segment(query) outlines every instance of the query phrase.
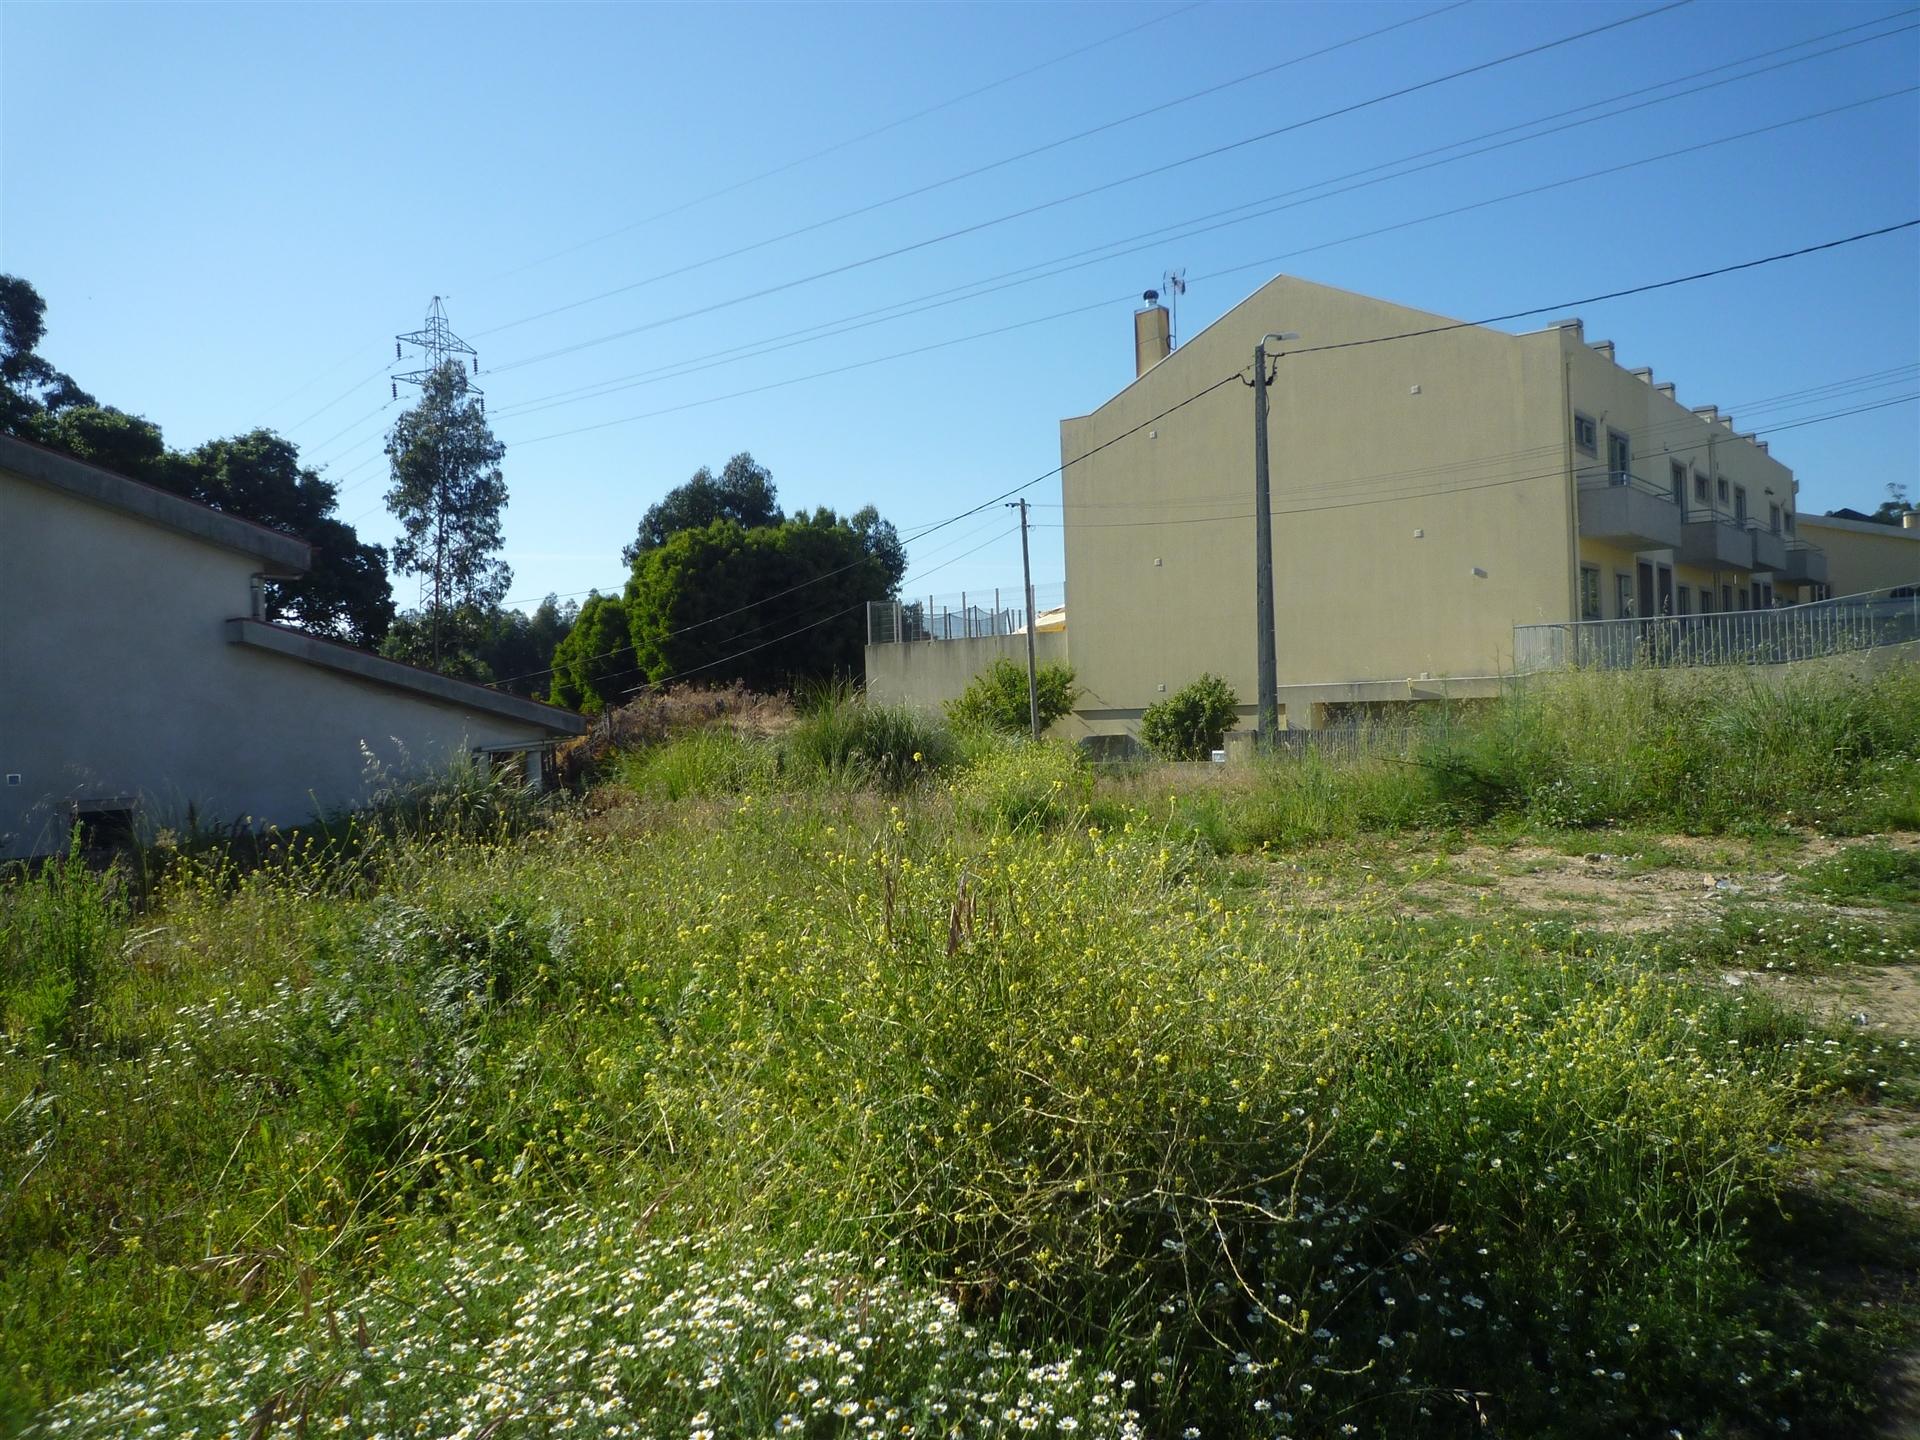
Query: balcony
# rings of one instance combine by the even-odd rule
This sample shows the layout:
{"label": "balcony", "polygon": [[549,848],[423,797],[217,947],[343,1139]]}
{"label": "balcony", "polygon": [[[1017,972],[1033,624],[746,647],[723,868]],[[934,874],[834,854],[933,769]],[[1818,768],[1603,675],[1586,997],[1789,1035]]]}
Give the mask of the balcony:
{"label": "balcony", "polygon": [[1746,523],[1753,540],[1753,570],[1779,573],[1787,564],[1787,545],[1785,537],[1778,532],[1768,529],[1758,518],[1750,517]]}
{"label": "balcony", "polygon": [[1710,569],[1752,570],[1754,557],[1754,536],[1743,524],[1727,516],[1714,515],[1709,518],[1690,519],[1684,524],[1678,557],[1681,562]]}
{"label": "balcony", "polygon": [[1578,482],[1578,531],[1582,538],[1619,542],[1637,550],[1673,548],[1681,542],[1683,513],[1668,489],[1625,471],[1594,470],[1581,473]]}
{"label": "balcony", "polygon": [[1826,584],[1829,577],[1828,562],[1824,551],[1819,547],[1803,540],[1790,540],[1785,546],[1785,566],[1776,572],[1779,578],[1791,583],[1808,584]]}

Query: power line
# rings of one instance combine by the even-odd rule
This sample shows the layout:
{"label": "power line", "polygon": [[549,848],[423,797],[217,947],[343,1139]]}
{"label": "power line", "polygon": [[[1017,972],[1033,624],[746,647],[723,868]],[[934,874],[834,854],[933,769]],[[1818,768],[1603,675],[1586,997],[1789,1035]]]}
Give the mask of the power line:
{"label": "power line", "polygon": [[527,324],[745,255],[930,193],[1218,93],[1463,7],[1471,0],[1452,0],[1439,8],[1407,18],[1120,117],[838,213],[761,239],[656,273],[640,281],[524,316],[477,333],[484,336]]}
{"label": "power line", "polygon": [[[1345,115],[1543,53],[1689,5],[1694,0],[1669,0],[1660,6],[1403,87],[1182,157],[1138,172],[854,260],[620,330],[492,367],[496,372],[519,368],[711,313],[865,267],[1068,204]],[[651,283],[655,277],[651,277],[510,323],[519,324],[568,308],[594,303]]]}
{"label": "power line", "polygon": [[950,98],[730,184],[708,192],[521,265],[482,278],[481,284],[519,273],[672,216],[869,140],[961,103],[1200,8],[1207,0],[1195,0],[1189,3]]}
{"label": "power line", "polygon": [[[1283,260],[1480,209],[1644,165],[1825,118],[1838,113],[1912,93],[1920,87],[1912,86],[1762,127],[1637,160],[1489,198],[1222,269],[1193,278],[1200,280],[1218,278],[1246,270],[1272,266]],[[1083,305],[863,360],[648,411],[515,440],[509,443],[524,446],[671,414],[914,357],[970,341],[987,338],[1101,309],[1115,302],[1108,298]],[[1490,322],[1459,322],[1442,330]],[[1864,235],[1833,243],[1842,244],[1868,237]],[[1763,265],[1780,256],[1750,263]]]}
{"label": "power line", "polygon": [[[715,621],[753,609],[789,594],[804,586],[795,586],[740,607],[723,615],[712,617],[668,632],[661,639],[670,639],[715,622]],[[1016,532],[1016,528],[1002,530],[972,549],[955,556],[940,565],[918,573],[923,577],[969,557],[979,551],[1008,538]],[[662,684],[681,675],[716,666],[764,648],[766,645],[757,645],[745,651],[741,651],[697,667],[670,675],[657,682],[649,683]],[[534,678],[555,673],[555,667],[549,667],[544,669],[528,672],[489,682],[489,689],[521,680]],[[840,617],[858,609],[869,602],[860,600],[800,629],[806,630]],[[733,638],[737,640],[746,636],[758,633],[781,621],[778,619],[769,619],[761,624],[739,632]],[[582,658],[581,663],[590,663],[596,660],[605,659],[617,654],[617,649]],[[611,680],[634,672],[630,670],[618,672],[603,678]],[[788,638],[801,631],[794,631],[766,643],[778,643],[778,640]],[[854,567],[849,566],[833,573],[840,573],[846,569]]]}
{"label": "power line", "polygon": [[[1437,477],[1504,461],[1523,462],[1563,452],[1564,438],[1547,443],[1402,470],[1379,472],[1313,484],[1290,486],[1291,495],[1346,491],[1359,486]],[[1734,410],[1743,414],[1840,398],[1849,390],[1868,390],[1912,382],[1920,364],[1912,364],[1858,378],[1874,382],[1866,385],[1836,381],[1774,396],[1775,405],[1762,400],[1732,405],[1723,419],[1731,420]],[[1075,511],[1162,509],[1171,507],[1238,505],[1246,498],[1240,490],[1231,493],[1126,501],[1033,502],[1037,507]],[[1622,432],[1635,442],[1652,444],[1665,436],[1706,425],[1716,439],[1723,433],[1718,425],[1695,412],[1657,425]],[[1788,427],[1787,421],[1726,433],[1728,440]]]}
{"label": "power line", "polygon": [[[1641,109],[1695,97],[1712,89],[1750,79],[1920,28],[1908,25],[1702,85],[1691,85],[1704,77],[1915,13],[1910,9],[1845,27],[1595,101],[1495,129],[1189,219],[874,308],[617,377],[570,387],[499,408],[499,415],[524,415],[712,369],[748,355],[764,355],[939,309],[1081,269],[1166,243],[1257,219],[1296,206],[1279,206],[1243,216],[1239,212],[1302,195],[1296,205],[1305,205],[1616,117]],[[1664,89],[1688,84],[1691,88],[1523,136],[1511,133]],[[1418,161],[1504,135],[1513,137],[1485,148],[1414,165]],[[1325,188],[1368,176],[1378,177],[1337,191]],[[1382,176],[1377,173],[1401,165],[1412,167]],[[1237,215],[1217,226],[1203,223]],[[1107,303],[1132,299],[1131,292]]]}
{"label": "power line", "polygon": [[[1532,481],[1565,478],[1567,470],[1565,465],[1532,474],[1485,480],[1474,484],[1439,484],[1420,489],[1401,490],[1357,497],[1346,501],[1289,506],[1276,505],[1269,512],[1274,515],[1298,515],[1440,497]],[[1072,529],[1120,528],[1148,528],[1245,521],[1255,518],[1252,510],[1235,514],[1162,520],[1122,521],[1072,521]],[[1758,433],[1772,433],[1847,417],[1920,400],[1920,391],[1889,400],[1768,427]],[[1069,528],[1064,522],[1043,522],[1045,528]]]}

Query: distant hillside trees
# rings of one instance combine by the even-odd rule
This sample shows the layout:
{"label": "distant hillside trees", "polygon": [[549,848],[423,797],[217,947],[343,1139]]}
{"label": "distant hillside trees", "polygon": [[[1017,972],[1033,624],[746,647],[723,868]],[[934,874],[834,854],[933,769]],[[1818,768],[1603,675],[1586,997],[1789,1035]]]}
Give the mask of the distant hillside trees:
{"label": "distant hillside trees", "polygon": [[313,567],[301,578],[267,583],[266,618],[359,646],[379,644],[394,616],[384,548],[362,543],[353,528],[334,517],[338,488],[301,463],[295,445],[263,428],[181,452],[168,448],[159,427],[139,416],[99,403],[34,352],[44,334],[44,304],[28,281],[0,275],[0,432],[34,441],[229,514],[291,534],[313,546]]}
{"label": "distant hillside trees", "polygon": [[573,628],[578,607],[549,594],[530,615],[516,609],[463,607],[448,611],[441,622],[441,665],[432,667],[432,621],[425,610],[406,611],[396,617],[380,649],[381,655],[532,698],[544,698],[549,685],[549,668],[556,650]]}

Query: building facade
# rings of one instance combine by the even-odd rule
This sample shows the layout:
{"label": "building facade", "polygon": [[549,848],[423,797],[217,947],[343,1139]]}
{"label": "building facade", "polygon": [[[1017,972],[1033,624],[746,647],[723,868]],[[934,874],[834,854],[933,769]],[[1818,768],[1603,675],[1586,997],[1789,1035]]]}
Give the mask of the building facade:
{"label": "building facade", "polygon": [[1765,609],[1817,597],[1828,583],[1824,553],[1801,532],[1793,472],[1712,406],[1691,408],[1648,371],[1622,368],[1609,341],[1589,342],[1577,320],[1516,336],[1282,275],[1170,354],[1152,304],[1136,320],[1137,379],[1095,412],[1061,422],[1062,492],[1072,661],[1085,691],[1079,717],[1092,733],[1132,733],[1145,707],[1206,671],[1226,677],[1251,711],[1255,694],[1252,350],[1265,334],[1291,331],[1267,392],[1277,659],[1284,724],[1311,729],[1344,706],[1491,693],[1512,667],[1515,625]]}
{"label": "building facade", "polygon": [[1830,569],[1830,585],[1836,595],[1920,587],[1920,512],[1908,511],[1899,526],[1832,515],[1806,515],[1800,521],[1801,533],[1827,553]]}
{"label": "building facade", "polygon": [[370,763],[394,778],[440,766],[458,754],[535,755],[585,724],[569,712],[436,675],[256,618],[262,581],[302,573],[311,559],[305,543],[25,442],[0,437],[0,860],[60,850],[75,823],[148,831],[165,826],[294,826],[366,799]]}

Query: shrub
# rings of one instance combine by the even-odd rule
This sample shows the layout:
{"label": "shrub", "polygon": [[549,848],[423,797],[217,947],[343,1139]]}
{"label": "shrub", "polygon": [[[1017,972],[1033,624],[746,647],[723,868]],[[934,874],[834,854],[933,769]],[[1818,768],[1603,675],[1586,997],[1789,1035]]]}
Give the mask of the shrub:
{"label": "shrub", "polygon": [[[958,728],[990,730],[1013,735],[1028,733],[1030,722],[1027,675],[1024,665],[1004,656],[995,659],[971,681],[963,693],[946,705],[947,718]],[[1037,667],[1035,685],[1042,733],[1071,711],[1079,692],[1072,667],[1055,661]]]}
{"label": "shrub", "polygon": [[780,754],[771,744],[727,729],[714,728],[685,733],[676,738],[623,756],[617,772],[621,781],[646,798],[670,801],[772,788],[780,769]]}
{"label": "shrub", "polygon": [[952,746],[944,728],[934,719],[908,706],[875,704],[848,688],[834,688],[814,696],[810,712],[787,733],[782,746],[787,766],[799,778],[854,785],[872,784],[891,792],[906,788],[913,780],[948,762]]}
{"label": "shrub", "polygon": [[1220,746],[1226,732],[1236,726],[1238,699],[1232,687],[1219,677],[1206,673],[1166,699],[1148,707],[1143,714],[1141,736],[1148,748],[1165,761],[1205,760]]}

